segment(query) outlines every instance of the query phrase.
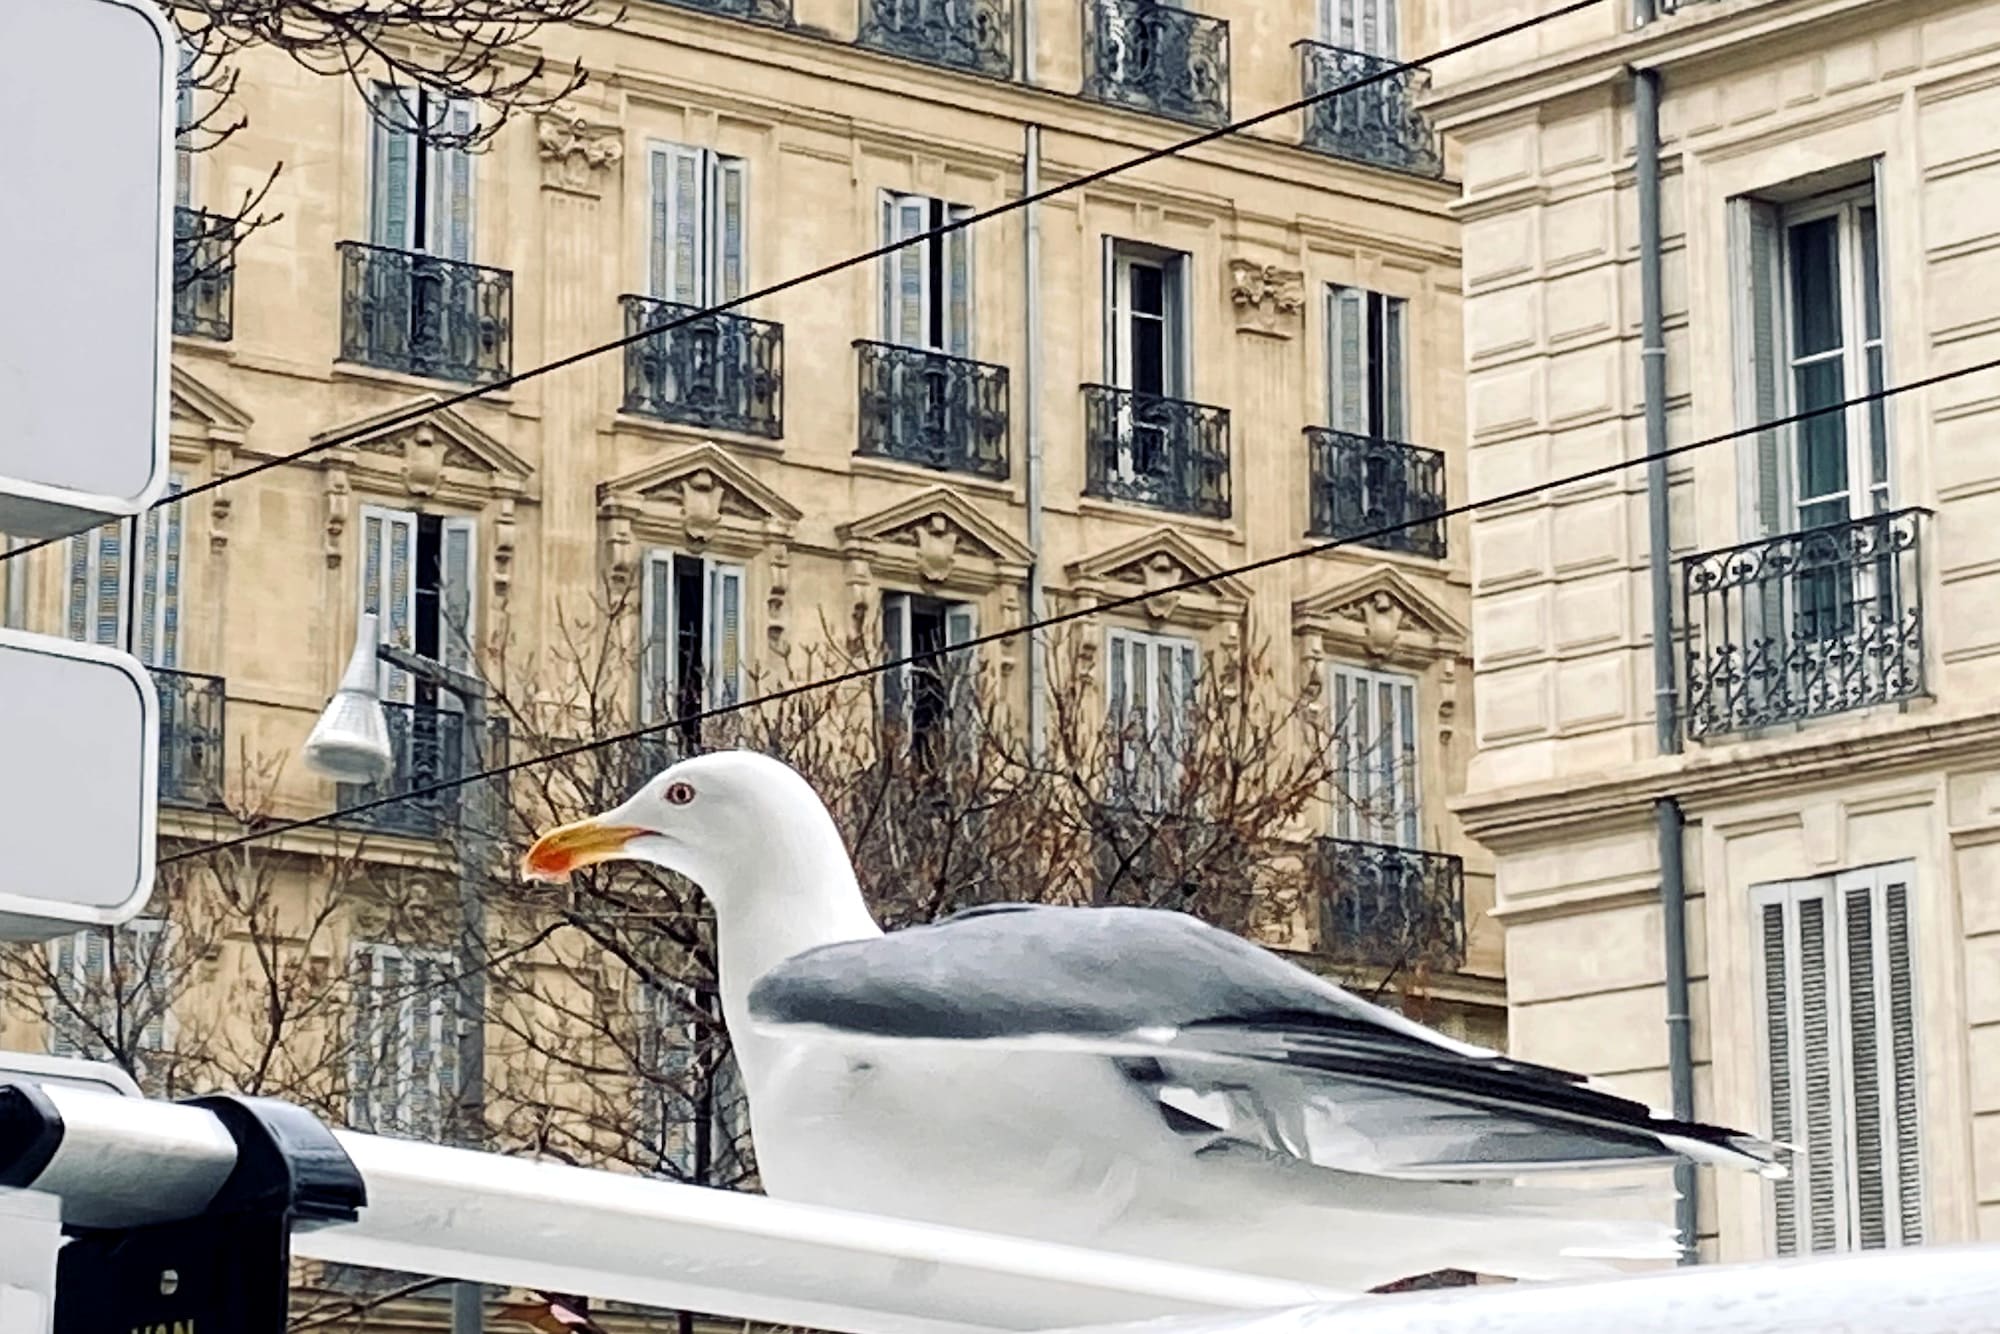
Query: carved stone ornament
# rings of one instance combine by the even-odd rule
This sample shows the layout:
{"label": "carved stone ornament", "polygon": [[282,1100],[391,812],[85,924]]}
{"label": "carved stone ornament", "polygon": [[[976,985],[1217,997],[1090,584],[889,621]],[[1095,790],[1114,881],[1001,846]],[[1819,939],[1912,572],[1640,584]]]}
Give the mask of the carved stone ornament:
{"label": "carved stone ornament", "polygon": [[1232,303],[1236,312],[1239,331],[1289,338],[1301,327],[1305,300],[1304,274],[1242,259],[1231,261]]}
{"label": "carved stone ornament", "polygon": [[604,178],[622,161],[624,147],[618,126],[590,121],[574,104],[563,102],[538,116],[538,142],[545,186],[596,196],[602,192]]}

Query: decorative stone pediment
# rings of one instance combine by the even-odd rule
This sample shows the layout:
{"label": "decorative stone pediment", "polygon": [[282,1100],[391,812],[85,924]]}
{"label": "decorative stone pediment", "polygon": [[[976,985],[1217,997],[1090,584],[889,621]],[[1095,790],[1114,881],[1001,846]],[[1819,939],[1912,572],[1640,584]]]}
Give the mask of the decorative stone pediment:
{"label": "decorative stone pediment", "polygon": [[371,488],[403,492],[418,498],[436,497],[475,507],[494,497],[522,495],[532,467],[498,439],[453,408],[438,408],[409,421],[412,407],[439,399],[435,394],[414,404],[403,403],[356,422],[347,423],[313,437],[314,445],[340,436],[346,442],[326,457],[342,459],[360,482],[373,484]]}
{"label": "decorative stone pediment", "polygon": [[873,577],[888,577],[933,586],[979,591],[1024,578],[1033,555],[1025,545],[954,490],[939,485],[875,513],[841,526],[836,532],[847,560],[863,562]]}
{"label": "decorative stone pediment", "polygon": [[624,154],[621,129],[615,124],[593,120],[584,108],[566,100],[542,112],[537,117],[538,151],[543,167],[544,187],[593,196],[599,196],[619,167]]}
{"label": "decorative stone pediment", "polygon": [[176,441],[186,440],[219,445],[233,449],[240,448],[252,423],[251,415],[222,393],[202,381],[177,361],[171,366],[170,387],[170,412],[171,434]]}
{"label": "decorative stone pediment", "polygon": [[1324,648],[1349,653],[1357,650],[1372,660],[1393,660],[1421,666],[1442,658],[1453,658],[1465,652],[1468,632],[1442,605],[1403,573],[1389,566],[1379,566],[1365,575],[1293,604],[1295,631],[1316,642],[1308,646],[1309,655],[1317,657]]}
{"label": "decorative stone pediment", "polygon": [[[1240,618],[1248,607],[1249,589],[1240,579],[1223,573],[1224,567],[1179,531],[1164,526],[1120,546],[1067,565],[1065,572],[1072,592],[1088,606],[1150,594],[1135,608],[1157,622],[1175,621],[1194,626],[1207,626]],[[1209,581],[1195,588],[1178,587],[1199,577]]]}
{"label": "decorative stone pediment", "polygon": [[1300,330],[1305,302],[1304,272],[1280,269],[1276,266],[1239,258],[1231,261],[1232,304],[1236,312],[1239,331],[1289,338]]}

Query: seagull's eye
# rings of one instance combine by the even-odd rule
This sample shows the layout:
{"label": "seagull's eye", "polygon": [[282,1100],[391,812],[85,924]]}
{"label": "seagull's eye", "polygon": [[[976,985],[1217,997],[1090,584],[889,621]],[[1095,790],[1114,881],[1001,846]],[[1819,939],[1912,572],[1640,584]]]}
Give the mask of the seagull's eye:
{"label": "seagull's eye", "polygon": [[687,805],[694,800],[696,793],[692,785],[683,781],[678,781],[666,786],[663,795],[665,800],[670,804],[681,806]]}

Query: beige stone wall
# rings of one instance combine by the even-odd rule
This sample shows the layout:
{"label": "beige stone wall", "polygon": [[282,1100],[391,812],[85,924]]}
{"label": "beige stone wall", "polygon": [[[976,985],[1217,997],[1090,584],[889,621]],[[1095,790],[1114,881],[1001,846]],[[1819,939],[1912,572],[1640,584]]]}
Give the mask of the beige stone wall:
{"label": "beige stone wall", "polygon": [[[1894,504],[1931,507],[1920,550],[1928,697],[1691,747],[1680,760],[1655,756],[1643,467],[1480,511],[1472,525],[1477,749],[1462,809],[1472,833],[1494,850],[1516,1052],[1597,1073],[1662,1105],[1667,1096],[1658,862],[1649,804],[1656,793],[1677,794],[1688,816],[1689,928],[1699,1111],[1742,1125],[1766,1123],[1749,893],[1753,886],[1886,862],[1914,861],[1927,1225],[1932,1240],[2000,1236],[2000,1089],[1995,1080],[2000,903],[1993,881],[1996,628],[2000,451],[1992,448],[1994,377],[1984,373],[1890,403]],[[1979,362],[1998,351],[1991,126],[1999,116],[2000,12],[1990,3],[1693,2],[1643,35],[1620,34],[1597,9],[1550,27],[1521,65],[1462,67],[1435,105],[1462,152],[1470,495],[1474,500],[1644,453],[1630,60],[1663,68],[1665,290],[1670,444],[1721,435],[1739,425],[1728,199],[1879,156],[1889,382],[1904,382]],[[1671,469],[1675,558],[1745,541],[1751,453],[1726,443],[1675,459]],[[1739,1259],[1768,1251],[1767,1187],[1742,1178],[1704,1182],[1704,1228],[1712,1253]],[[1446,5],[1448,30],[1497,25],[1526,5]]]}

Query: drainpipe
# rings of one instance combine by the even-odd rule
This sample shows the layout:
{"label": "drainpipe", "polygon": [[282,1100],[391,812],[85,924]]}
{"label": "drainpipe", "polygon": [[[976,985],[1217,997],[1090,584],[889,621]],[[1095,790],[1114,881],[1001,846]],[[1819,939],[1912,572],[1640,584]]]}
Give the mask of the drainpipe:
{"label": "drainpipe", "polygon": [[[1023,472],[1026,512],[1026,541],[1031,552],[1027,580],[1027,613],[1032,626],[1045,620],[1043,509],[1042,505],[1043,463],[1039,397],[1042,342],[1042,327],[1039,282],[1039,208],[1031,202],[1024,209],[1024,306],[1026,333],[1021,402],[1024,419],[1025,460]],[[1046,744],[1045,635],[1038,627],[1029,632],[1026,678],[1028,695],[1030,755],[1039,764]],[[1023,193],[1031,197],[1041,189],[1041,126],[1029,123],[1025,129]],[[1032,46],[1024,50],[1023,70],[1033,70]],[[1032,34],[1032,20],[1026,30]]]}
{"label": "drainpipe", "polygon": [[[1634,85],[1642,314],[1642,359],[1646,450],[1651,457],[1647,472],[1652,648],[1657,749],[1664,756],[1681,750],[1673,628],[1668,462],[1659,455],[1667,446],[1664,321],[1662,291],[1660,120],[1661,81],[1658,70],[1635,70]],[[1658,797],[1654,807],[1661,881],[1668,1051],[1672,1112],[1677,1119],[1692,1120],[1694,1112],[1683,814],[1676,797]],[[1683,1265],[1697,1262],[1697,1181],[1693,1164],[1682,1160],[1673,1170],[1677,1197],[1675,1217]],[[1635,18],[1641,26],[1657,18],[1655,0],[1637,0]]]}

